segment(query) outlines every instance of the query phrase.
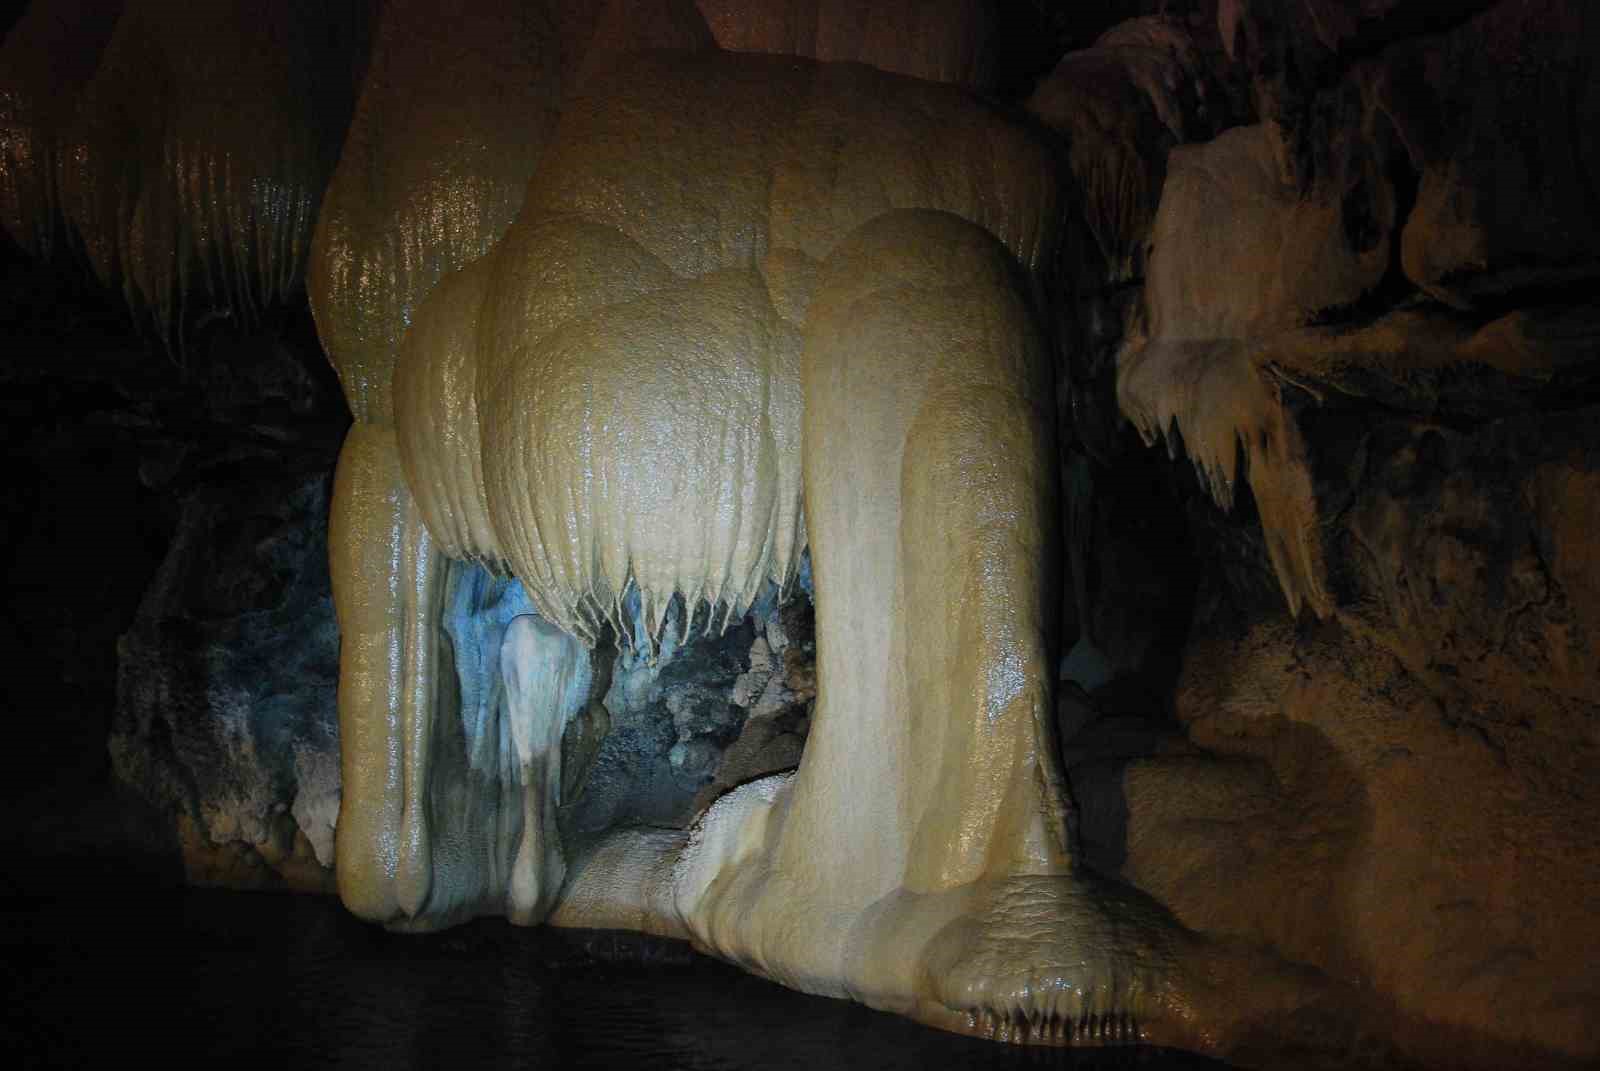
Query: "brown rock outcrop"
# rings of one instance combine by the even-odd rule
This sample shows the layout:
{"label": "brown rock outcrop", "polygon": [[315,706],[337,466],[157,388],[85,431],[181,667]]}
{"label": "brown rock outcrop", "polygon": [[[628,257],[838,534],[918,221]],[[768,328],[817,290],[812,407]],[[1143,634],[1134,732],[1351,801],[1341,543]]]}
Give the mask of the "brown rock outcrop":
{"label": "brown rock outcrop", "polygon": [[[1600,850],[1589,835],[1600,801],[1593,773],[1600,750],[1600,563],[1592,547],[1600,516],[1600,314],[1594,299],[1597,11],[1578,3],[1240,3],[1216,6],[1222,42],[1251,81],[1259,124],[1169,152],[1144,286],[1125,317],[1118,359],[1119,408],[1151,441],[1162,436],[1190,457],[1221,513],[1175,468],[1166,479],[1187,513],[1171,517],[1170,553],[1197,561],[1198,593],[1170,701],[1129,698],[1127,677],[1090,690],[1062,722],[1081,727],[1066,746],[1090,858],[1152,893],[1199,932],[1260,943],[1345,985],[1344,1011],[1388,1048],[1370,1064],[1405,1056],[1438,1065],[1554,1065],[1600,1053],[1600,997],[1586,952],[1600,937],[1600,916],[1589,893],[1600,879]],[[1115,575],[1129,553],[1115,530],[1098,534],[1089,576]],[[1113,498],[1129,462],[1114,462],[1068,489]],[[1089,622],[1114,591],[1089,584]],[[1309,550],[1284,569],[1287,534]],[[1288,601],[1289,619],[1262,579],[1272,574]],[[1289,620],[1308,603],[1322,620]]]}

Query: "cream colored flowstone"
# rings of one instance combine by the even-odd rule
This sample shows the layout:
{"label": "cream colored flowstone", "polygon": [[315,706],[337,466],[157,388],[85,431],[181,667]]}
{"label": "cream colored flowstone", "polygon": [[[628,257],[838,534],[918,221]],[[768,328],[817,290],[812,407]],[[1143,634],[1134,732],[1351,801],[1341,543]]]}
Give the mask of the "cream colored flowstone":
{"label": "cream colored flowstone", "polygon": [[341,640],[339,702],[341,727],[342,797],[336,844],[341,896],[349,909],[364,917],[386,920],[417,911],[426,898],[432,871],[418,860],[427,851],[417,773],[424,727],[417,724],[431,711],[430,672],[436,646],[430,633],[416,627],[438,609],[438,560],[425,529],[419,523],[401,477],[391,429],[354,424],[346,440],[336,473],[329,536],[333,593]]}
{"label": "cream colored flowstone", "polygon": [[[431,928],[482,912],[539,922],[566,867],[569,872],[551,921],[667,933],[798,989],[861,1000],[947,1029],[1044,1044],[1153,1038],[1210,1046],[1220,968],[1153,904],[1073,872],[1045,639],[1057,587],[1051,369],[1035,311],[1062,212],[1050,155],[1026,132],[959,91],[854,67],[716,54],[636,57],[568,102],[527,186],[519,215],[487,255],[418,297],[399,349],[341,364],[348,391],[366,407],[341,460],[331,538],[344,649],[340,698],[346,777],[339,846],[340,893],[354,912],[398,928]],[[636,590],[646,632],[658,636],[671,597],[709,605],[708,626],[741,616],[765,583],[788,584],[808,544],[815,573],[819,685],[813,728],[798,772],[741,787],[716,803],[689,834],[621,830],[581,858],[563,861],[552,823],[561,725],[579,705],[582,645],[629,626],[621,607]],[[509,742],[499,764],[464,761],[452,730],[453,670],[437,624],[458,556],[515,574],[541,614],[508,628],[502,651]],[[329,233],[321,258],[348,262],[353,232]],[[319,325],[341,307],[319,298]]]}
{"label": "cream colored flowstone", "polygon": [[625,833],[578,862],[554,921],[563,925],[624,925],[689,936],[697,946],[798,989],[857,1000],[953,1030],[1038,1043],[1106,1042],[1153,1036],[1157,1021],[1186,1032],[1194,1012],[1172,979],[1181,937],[1161,910],[1133,895],[1101,889],[1072,872],[1066,832],[1067,803],[1054,753],[1044,635],[1054,514],[1047,367],[1015,259],[987,233],[948,213],[886,213],[847,238],[824,264],[810,307],[803,353],[806,516],[815,570],[819,700],[800,770],[740,787],[714,804],[683,843]]}

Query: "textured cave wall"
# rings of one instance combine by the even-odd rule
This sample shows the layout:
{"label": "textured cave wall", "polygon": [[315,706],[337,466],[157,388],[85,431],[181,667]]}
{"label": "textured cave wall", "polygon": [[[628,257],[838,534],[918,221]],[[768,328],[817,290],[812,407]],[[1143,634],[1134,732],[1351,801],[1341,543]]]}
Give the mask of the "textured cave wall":
{"label": "textured cave wall", "polygon": [[[1066,594],[1079,645],[1066,663],[1060,722],[1088,861],[1150,891],[1199,932],[1243,937],[1350,984],[1391,1044],[1427,1063],[1499,1066],[1600,1052],[1592,951],[1600,937],[1600,852],[1590,834],[1600,803],[1600,677],[1592,532],[1600,521],[1595,422],[1600,410],[1600,262],[1595,259],[1598,12],[1582,3],[1239,2],[1208,5],[1146,92],[1136,67],[1107,90],[1108,48],[1068,56],[1034,96],[1041,116],[1097,116],[1088,138],[1129,148],[1074,163],[1090,208],[1061,386],[1074,588]],[[1121,169],[1120,218],[1094,209],[1113,169]],[[1159,140],[1147,135],[1162,112],[1179,118]],[[1124,578],[1171,577],[1166,592]]]}
{"label": "textured cave wall", "polygon": [[34,253],[69,251],[87,261],[102,286],[122,294],[130,310],[179,351],[195,308],[252,319],[291,300],[299,286],[323,189],[337,160],[365,62],[373,11],[364,0],[327,4],[294,0],[266,5],[222,1],[198,6],[163,0],[73,0],[33,5],[7,32],[0,61],[0,221],[17,242]]}
{"label": "textured cave wall", "polygon": [[[610,663],[608,675],[596,689],[607,729],[590,756],[579,756],[575,740],[564,757],[563,775],[577,778],[558,813],[564,846],[575,853],[608,829],[632,825],[684,830],[719,795],[738,784],[798,765],[815,697],[815,651],[811,599],[799,588],[780,606],[769,597],[725,632],[694,635],[681,647],[669,636],[652,665],[648,642],[627,649],[602,649],[600,657]],[[667,626],[681,616],[681,602],[675,602]]]}
{"label": "textured cave wall", "polygon": [[179,831],[190,882],[272,886],[275,874],[295,887],[327,891],[339,797],[336,692],[338,637],[328,590],[326,532],[330,463],[339,423],[316,451],[310,434],[286,450],[243,433],[210,457],[176,446],[186,456],[157,489],[176,501],[178,528],[130,626],[118,640],[117,709],[108,743],[115,775],[168,813]]}

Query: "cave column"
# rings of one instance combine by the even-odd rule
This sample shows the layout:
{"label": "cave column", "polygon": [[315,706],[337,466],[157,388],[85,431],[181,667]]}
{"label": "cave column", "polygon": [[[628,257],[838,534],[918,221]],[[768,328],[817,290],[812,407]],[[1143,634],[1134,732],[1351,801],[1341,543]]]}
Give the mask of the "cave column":
{"label": "cave column", "polygon": [[390,922],[420,914],[429,894],[432,874],[427,789],[439,651],[438,625],[447,563],[434,546],[406,487],[393,428],[358,421],[350,430],[337,466],[329,534],[334,603],[340,631],[339,706],[342,790],[336,845],[338,884],[342,900],[353,913],[372,920]]}
{"label": "cave column", "polygon": [[803,363],[807,526],[815,562],[819,687],[816,716],[779,845],[780,871],[826,876],[827,896],[863,906],[898,888],[930,893],[990,877],[1067,871],[1066,797],[1053,738],[1051,677],[1045,645],[1055,552],[1053,442],[1047,365],[1016,268],[1002,245],[970,223],[940,212],[903,212],[881,217],[848,240],[829,259],[812,308]]}

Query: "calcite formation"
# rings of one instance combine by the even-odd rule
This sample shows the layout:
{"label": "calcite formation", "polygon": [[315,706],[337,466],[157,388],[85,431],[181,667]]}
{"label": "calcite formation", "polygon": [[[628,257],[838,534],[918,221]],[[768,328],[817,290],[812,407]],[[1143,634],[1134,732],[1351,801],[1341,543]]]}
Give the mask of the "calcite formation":
{"label": "calcite formation", "polygon": [[[1276,1041],[1418,1058],[1594,1057],[1599,996],[1579,949],[1600,930],[1591,899],[1596,674],[1594,355],[1594,13],[1579,3],[1474,0],[1433,16],[1422,3],[1226,0],[1179,19],[1154,3],[1062,59],[1017,110],[979,94],[998,77],[1003,9],[978,2],[437,3],[221,5],[42,3],[7,38],[0,90],[0,218],[30,252],[71,251],[171,339],[204,307],[245,320],[305,284],[317,328],[354,417],[334,479],[327,541],[340,635],[338,797],[325,749],[263,779],[250,692],[217,713],[227,800],[199,803],[205,833],[333,864],[349,910],[395,930],[432,930],[479,916],[670,935],[797,989],[860,1001],[954,1031],[1023,1043],[1162,1042],[1268,1063]],[[140,744],[171,722],[150,686],[118,740],[120,768],[181,794],[182,769],[145,761]],[[644,770],[680,794],[622,799],[616,783]],[[794,613],[800,588],[815,598],[814,672]]]}
{"label": "calcite formation", "polygon": [[[1035,311],[1063,212],[1050,153],[1033,136],[958,91],[868,70],[714,51],[642,57],[588,75],[562,112],[528,177],[519,214],[496,245],[419,299],[397,350],[346,356],[338,343],[350,318],[396,320],[406,309],[389,294],[314,289],[313,300],[359,417],[341,460],[331,541],[344,647],[341,681],[346,777],[339,846],[340,891],[353,911],[396,928],[432,928],[477,910],[538,922],[554,902],[564,862],[553,846],[552,767],[487,800],[453,759],[439,610],[459,558],[516,576],[546,625],[509,625],[502,645],[508,694],[581,679],[584,650],[559,644],[636,636],[654,653],[675,600],[680,628],[723,629],[769,588],[788,589],[808,547],[816,574],[819,673],[816,715],[799,772],[747,784],[713,805],[683,842],[619,833],[578,860],[559,919],[568,925],[628,924],[680,936],[797,988],[861,999],[954,1029],[1054,1041],[1181,1032],[1193,997],[1162,969],[1178,935],[1149,904],[1124,921],[1135,941],[1095,937],[1090,957],[1061,942],[1113,926],[1071,871],[1067,800],[1055,758],[1045,634],[1054,487],[1047,362]],[[349,193],[359,168],[337,178],[330,203],[360,202],[374,219],[407,218],[442,193],[426,188]],[[521,768],[548,754],[581,697],[568,688],[536,727],[511,730]],[[327,226],[320,232],[316,264],[343,264],[364,254],[363,237]],[[1011,962],[1025,916],[1061,915],[1062,936]],[[407,113],[419,145],[437,120]]]}
{"label": "calcite formation", "polygon": [[6,135],[5,225],[22,245],[44,252],[65,225],[97,276],[165,335],[181,322],[183,304],[198,298],[246,318],[283,301],[300,286],[320,199],[338,155],[355,96],[370,17],[364,5],[293,2],[263,6],[230,2],[196,6],[161,0],[36,6],[6,39],[7,67],[15,72],[0,100]]}
{"label": "calcite formation", "polygon": [[[313,302],[359,419],[341,458],[331,539],[344,649],[340,688],[346,786],[338,852],[341,895],[356,913],[398,928],[435,928],[476,910],[538,922],[555,902],[564,862],[555,845],[551,766],[484,799],[451,751],[447,656],[436,622],[458,559],[517,577],[546,626],[510,624],[503,641],[507,692],[547,691],[582,677],[583,647],[558,655],[564,632],[591,646],[612,635],[656,651],[676,601],[679,628],[724,629],[768,589],[787,590],[808,548],[815,571],[819,665],[815,715],[800,770],[738,787],[703,814],[686,840],[619,832],[577,859],[556,918],[565,925],[626,925],[679,936],[796,988],[865,1000],[948,1028],[1036,1042],[1189,1036],[1209,970],[1171,968],[1178,948],[1206,956],[1131,893],[1114,921],[1071,865],[1068,803],[1056,758],[1046,641],[1054,524],[1049,369],[1037,312],[1064,215],[1051,153],[1032,133],[958,91],[867,69],[707,50],[589,66],[528,170],[517,217],[482,257],[405,295],[343,287],[324,268],[375,255],[364,234],[323,226],[313,266]],[[377,233],[461,218],[452,190],[419,184],[353,191],[371,172],[343,166],[328,201],[362,205]],[[536,726],[511,732],[521,769],[549,754],[581,697],[565,689]],[[401,323],[411,317],[398,346],[344,348],[351,322]],[[440,117],[412,109],[397,118],[401,155],[437,140]],[[361,113],[350,136],[357,146],[397,131]],[[1041,915],[1061,930],[1040,944],[1022,931]],[[532,42],[523,61],[551,66],[549,45]],[[496,236],[490,215],[471,215],[486,247]]]}

